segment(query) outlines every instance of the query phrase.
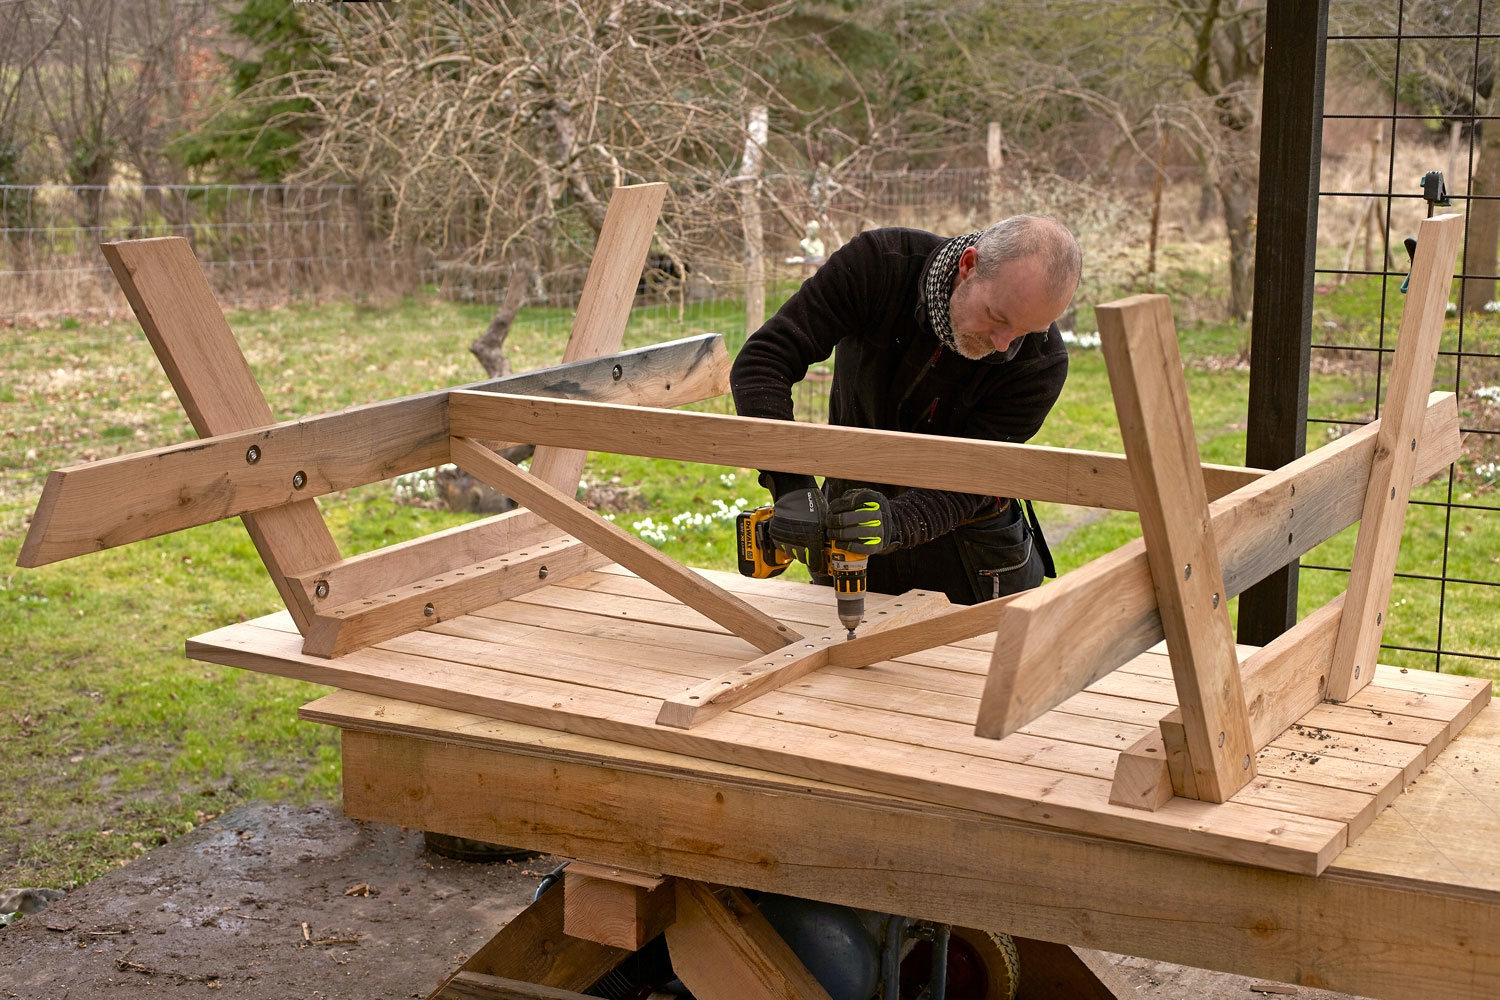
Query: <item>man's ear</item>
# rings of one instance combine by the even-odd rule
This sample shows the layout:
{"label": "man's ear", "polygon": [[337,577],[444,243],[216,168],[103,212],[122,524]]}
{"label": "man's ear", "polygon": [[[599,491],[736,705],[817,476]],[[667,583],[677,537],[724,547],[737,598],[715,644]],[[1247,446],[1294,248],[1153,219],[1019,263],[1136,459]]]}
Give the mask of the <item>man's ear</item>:
{"label": "man's ear", "polygon": [[973,247],[966,247],[961,253],[958,263],[957,275],[960,282],[967,280],[977,265],[977,250]]}

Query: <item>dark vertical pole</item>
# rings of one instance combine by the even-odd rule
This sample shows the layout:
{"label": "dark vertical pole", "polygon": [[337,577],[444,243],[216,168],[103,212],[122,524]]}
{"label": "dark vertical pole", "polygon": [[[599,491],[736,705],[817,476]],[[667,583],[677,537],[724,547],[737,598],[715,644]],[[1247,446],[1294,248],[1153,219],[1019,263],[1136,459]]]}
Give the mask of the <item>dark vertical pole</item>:
{"label": "dark vertical pole", "polygon": [[[1318,209],[1325,62],[1329,0],[1268,0],[1263,85],[1262,118],[1246,464],[1253,467],[1277,468],[1304,454]],[[1262,646],[1296,622],[1298,562],[1294,562],[1243,593],[1238,609],[1238,640]]]}

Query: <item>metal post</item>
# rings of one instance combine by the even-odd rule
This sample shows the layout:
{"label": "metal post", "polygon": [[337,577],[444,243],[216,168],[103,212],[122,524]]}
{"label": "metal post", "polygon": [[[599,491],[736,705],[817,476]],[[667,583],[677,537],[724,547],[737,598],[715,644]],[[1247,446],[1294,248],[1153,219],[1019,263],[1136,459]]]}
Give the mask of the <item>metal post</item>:
{"label": "metal post", "polygon": [[[1252,467],[1277,468],[1304,454],[1318,206],[1325,63],[1329,0],[1268,0],[1263,81],[1262,121],[1246,463]],[[1242,594],[1238,614],[1238,640],[1262,646],[1296,622],[1298,564],[1297,560]]]}

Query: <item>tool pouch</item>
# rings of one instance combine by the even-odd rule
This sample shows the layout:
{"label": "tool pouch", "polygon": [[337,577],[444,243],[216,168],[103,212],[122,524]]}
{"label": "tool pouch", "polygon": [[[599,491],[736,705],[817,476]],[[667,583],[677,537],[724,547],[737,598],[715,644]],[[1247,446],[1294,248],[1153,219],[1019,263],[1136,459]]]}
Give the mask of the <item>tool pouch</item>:
{"label": "tool pouch", "polygon": [[1024,514],[1021,502],[1010,499],[996,515],[958,527],[954,533],[955,542],[977,602],[986,601],[1036,587],[1044,578],[1057,575],[1052,559],[1030,503],[1026,501]]}

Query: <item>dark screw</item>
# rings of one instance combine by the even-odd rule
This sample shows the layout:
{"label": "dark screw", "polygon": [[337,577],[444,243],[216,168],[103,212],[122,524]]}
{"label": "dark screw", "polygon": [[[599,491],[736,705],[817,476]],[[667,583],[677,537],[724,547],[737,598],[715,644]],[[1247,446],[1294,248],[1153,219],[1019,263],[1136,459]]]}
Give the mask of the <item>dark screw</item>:
{"label": "dark screw", "polygon": [[1184,580],[1190,579],[1192,571],[1191,564],[1185,566],[1184,573]]}
{"label": "dark screw", "polygon": [[547,567],[544,565],[539,568],[538,573],[539,579],[545,579],[548,575],[549,571]]}
{"label": "dark screw", "polygon": [[307,481],[307,477],[304,471],[299,471],[295,472],[292,478],[292,484],[295,489],[299,490],[305,487]]}
{"label": "dark screw", "polygon": [[1360,672],[1361,668],[1358,664],[1354,669],[1354,677],[1357,678],[1360,676]]}
{"label": "dark screw", "polygon": [[424,616],[431,617],[435,615],[435,609],[433,604],[426,603],[423,610]]}
{"label": "dark screw", "polygon": [[256,446],[252,445],[247,450],[245,457],[247,463],[252,465],[257,463],[261,456],[260,449]]}
{"label": "dark screw", "polygon": [[322,599],[326,598],[329,593],[329,584],[325,580],[320,580],[315,583],[314,591],[317,598]]}
{"label": "dark screw", "polygon": [[1248,769],[1250,765],[1250,756],[1246,755],[1243,760],[1242,769]]}
{"label": "dark screw", "polygon": [[1220,595],[1216,593],[1212,595],[1212,607],[1216,610],[1219,605],[1220,601]]}
{"label": "dark screw", "polygon": [[1390,499],[1393,500],[1396,494],[1396,488],[1392,487],[1390,491]]}
{"label": "dark screw", "polygon": [[1383,613],[1379,612],[1377,614],[1377,625],[1383,624]]}
{"label": "dark screw", "polygon": [[1411,442],[1410,447],[1412,451],[1415,451],[1417,443],[1416,439],[1412,439]]}
{"label": "dark screw", "polygon": [[617,381],[621,379],[623,374],[622,365],[617,364],[612,367],[612,376],[613,380]]}

